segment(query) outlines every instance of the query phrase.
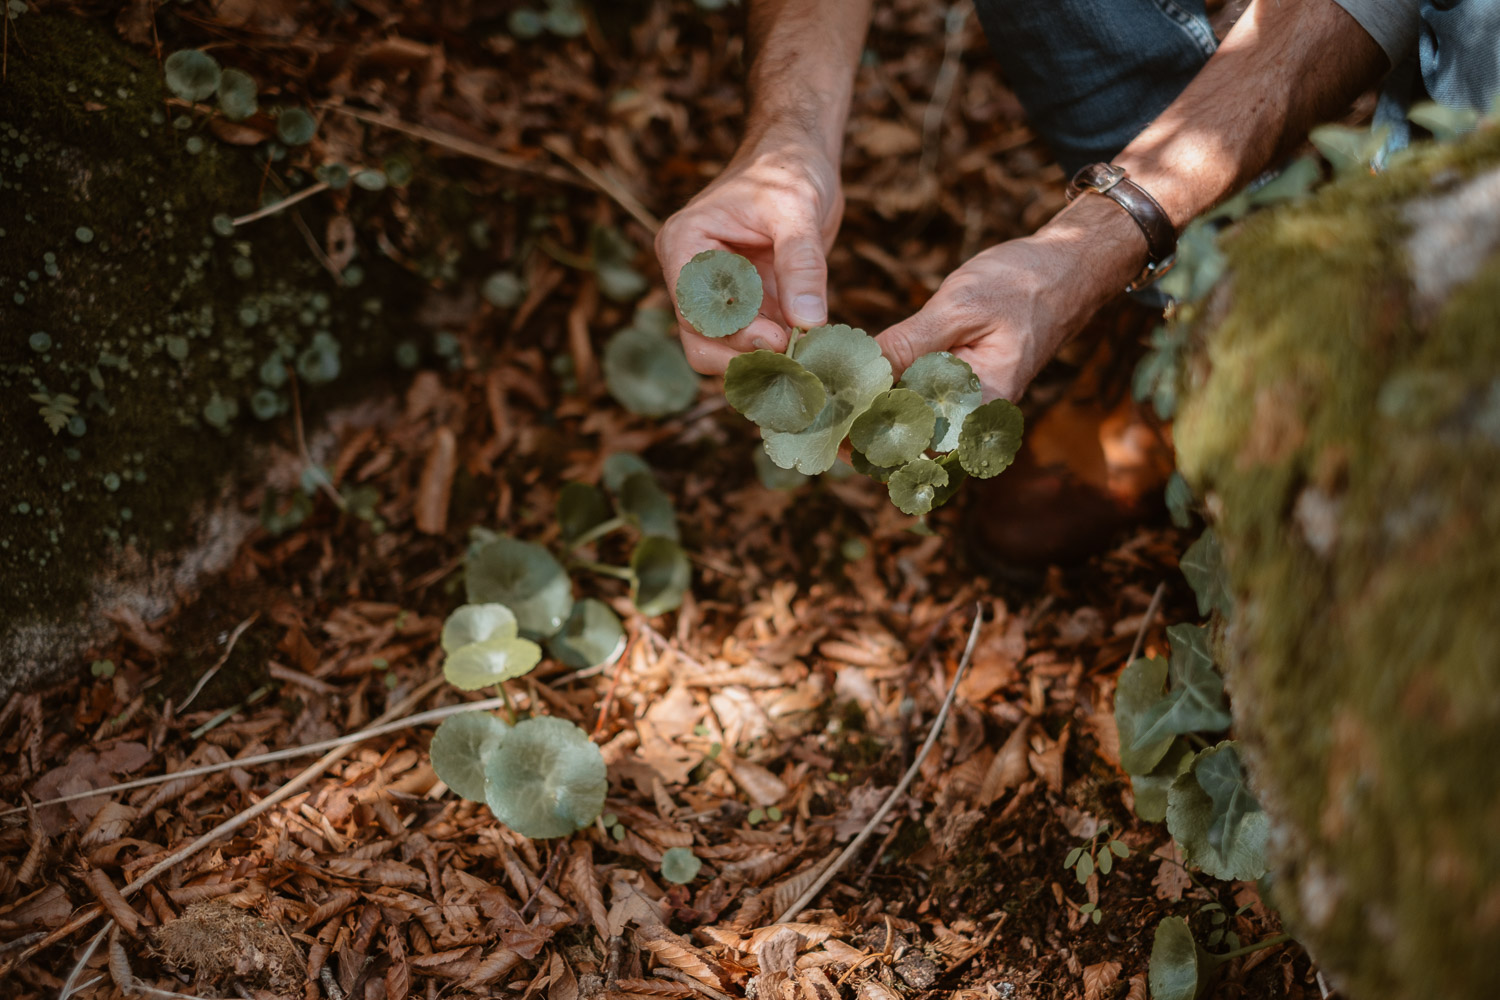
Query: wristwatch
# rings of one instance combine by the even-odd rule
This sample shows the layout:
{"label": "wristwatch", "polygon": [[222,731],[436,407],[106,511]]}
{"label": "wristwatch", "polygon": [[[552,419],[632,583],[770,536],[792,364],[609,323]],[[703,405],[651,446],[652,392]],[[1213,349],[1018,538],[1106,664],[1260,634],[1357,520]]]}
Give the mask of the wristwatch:
{"label": "wristwatch", "polygon": [[1169,271],[1175,261],[1177,233],[1164,209],[1144,188],[1129,179],[1125,169],[1109,163],[1093,163],[1083,167],[1074,175],[1067,188],[1067,197],[1070,202],[1085,193],[1093,192],[1113,200],[1127,212],[1141,231],[1147,241],[1149,261],[1143,270],[1127,287],[1126,291],[1133,291],[1153,282]]}

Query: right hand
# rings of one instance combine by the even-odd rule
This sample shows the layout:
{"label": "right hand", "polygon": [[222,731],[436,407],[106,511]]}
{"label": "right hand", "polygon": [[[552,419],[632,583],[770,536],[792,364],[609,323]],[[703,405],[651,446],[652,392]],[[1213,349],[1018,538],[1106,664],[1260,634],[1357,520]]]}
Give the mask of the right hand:
{"label": "right hand", "polygon": [[760,273],[765,291],[759,315],[743,330],[727,338],[710,339],[697,332],[678,312],[679,331],[689,364],[701,374],[721,374],[737,354],[758,349],[784,351],[791,327],[808,327],[827,323],[826,255],[839,226],[844,205],[836,164],[816,146],[780,142],[742,149],[720,176],[662,226],[654,245],[675,307],[677,279],[682,268],[697,253],[712,249],[730,250],[749,259]]}

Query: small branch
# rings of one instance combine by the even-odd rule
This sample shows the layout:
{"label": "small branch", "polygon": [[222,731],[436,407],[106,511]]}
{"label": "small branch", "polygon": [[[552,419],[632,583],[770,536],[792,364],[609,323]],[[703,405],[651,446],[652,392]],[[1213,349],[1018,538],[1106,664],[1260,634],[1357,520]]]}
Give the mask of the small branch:
{"label": "small branch", "polygon": [[611,198],[654,236],[661,229],[661,223],[632,193],[592,164],[578,156],[562,136],[546,136],[542,142],[543,147],[567,163],[602,193]]}
{"label": "small branch", "polygon": [[230,635],[224,652],[218,660],[204,673],[185,700],[178,706],[177,711],[181,712],[194,700],[208,682],[223,666],[231,655],[238,640],[248,627],[258,618],[259,612],[255,612],[236,627]]}
{"label": "small branch", "polygon": [[300,395],[295,373],[288,366],[288,381],[293,407],[294,427],[301,456],[307,468],[311,470],[319,487],[330,499],[341,512],[347,511],[347,503],[343,496],[335,489],[322,468],[314,463],[306,442],[300,402]]}
{"label": "small branch", "polygon": [[1253,944],[1220,954],[1209,953],[1210,957],[1221,963],[1281,944],[1291,940],[1291,935],[1282,933]]}
{"label": "small branch", "polygon": [[616,517],[602,522],[587,531],[569,544],[569,551],[575,551],[621,528],[625,527],[627,523],[624,518]]}
{"label": "small branch", "polygon": [[983,607],[976,604],[974,620],[967,643],[951,685],[922,747],[900,781],[859,833],[842,852],[825,865],[819,878],[789,907],[775,918],[774,923],[785,923],[799,914],[852,858],[909,787],[942,731],[959,685],[966,672],[976,645],[983,618]]}
{"label": "small branch", "polygon": [[633,573],[629,568],[605,564],[589,560],[571,560],[571,564],[577,568],[585,569],[598,574],[629,582],[633,579]]}
{"label": "small branch", "polygon": [[320,181],[283,199],[256,211],[232,220],[233,226],[237,228],[241,226],[275,214],[297,203],[329,189],[329,184],[324,181]]}
{"label": "small branch", "polygon": [[1136,638],[1126,662],[1127,666],[1136,660],[1142,650],[1146,635],[1161,605],[1165,590],[1165,580],[1158,584],[1155,590],[1140,624]]}

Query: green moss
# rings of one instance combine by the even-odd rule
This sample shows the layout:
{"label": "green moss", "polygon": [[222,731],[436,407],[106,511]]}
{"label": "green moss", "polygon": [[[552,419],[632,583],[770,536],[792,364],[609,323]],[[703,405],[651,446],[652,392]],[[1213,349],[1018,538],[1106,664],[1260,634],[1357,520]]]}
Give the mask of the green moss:
{"label": "green moss", "polygon": [[1500,616],[1493,610],[1500,579],[1500,390],[1500,259],[1492,259],[1431,316],[1414,306],[1405,207],[1500,165],[1500,135],[1493,128],[1456,145],[1416,150],[1385,175],[1341,181],[1306,203],[1250,220],[1226,245],[1232,282],[1215,306],[1176,432],[1181,468],[1200,496],[1210,490],[1240,611],[1224,642],[1238,730],[1252,745],[1257,779],[1287,838],[1280,856],[1284,901],[1296,932],[1355,997],[1486,996],[1491,955],[1500,945],[1500,670]]}
{"label": "green moss", "polygon": [[[270,359],[292,360],[320,337],[341,347],[342,386],[390,360],[395,342],[384,330],[400,321],[395,309],[371,310],[372,292],[342,288],[318,265],[289,216],[270,217],[225,236],[225,216],[257,206],[264,172],[253,150],[219,144],[195,117],[184,123],[202,148],[193,156],[164,109],[164,89],[155,60],[120,43],[107,24],[51,15],[27,18],[24,48],[11,47],[6,84],[0,87],[0,359],[0,422],[6,437],[0,463],[0,649],[7,645],[7,630],[80,619],[92,577],[121,546],[160,554],[188,541],[191,513],[245,454],[263,367]],[[54,435],[32,394],[74,397],[79,421],[60,411],[66,430]],[[389,262],[365,261],[384,297],[416,285]],[[314,233],[321,230],[320,205],[299,206]],[[302,387],[304,404],[314,407],[332,388]]]}

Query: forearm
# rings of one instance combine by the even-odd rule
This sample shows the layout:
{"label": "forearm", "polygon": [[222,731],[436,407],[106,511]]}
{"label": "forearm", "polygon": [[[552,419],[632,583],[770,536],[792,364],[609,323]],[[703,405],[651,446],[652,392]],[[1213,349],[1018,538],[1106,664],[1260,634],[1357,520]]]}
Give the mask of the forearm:
{"label": "forearm", "polygon": [[1339,114],[1358,94],[1377,80],[1387,67],[1387,57],[1372,37],[1333,0],[1254,0],[1209,62],[1178,99],[1114,160],[1159,201],[1178,229],[1254,178],[1303,139],[1312,126]]}
{"label": "forearm", "polygon": [[745,147],[753,147],[765,140],[787,139],[816,144],[834,164],[838,163],[856,73],[870,19],[872,0],[751,0],[748,13],[751,62],[748,81],[749,101],[746,124]]}

